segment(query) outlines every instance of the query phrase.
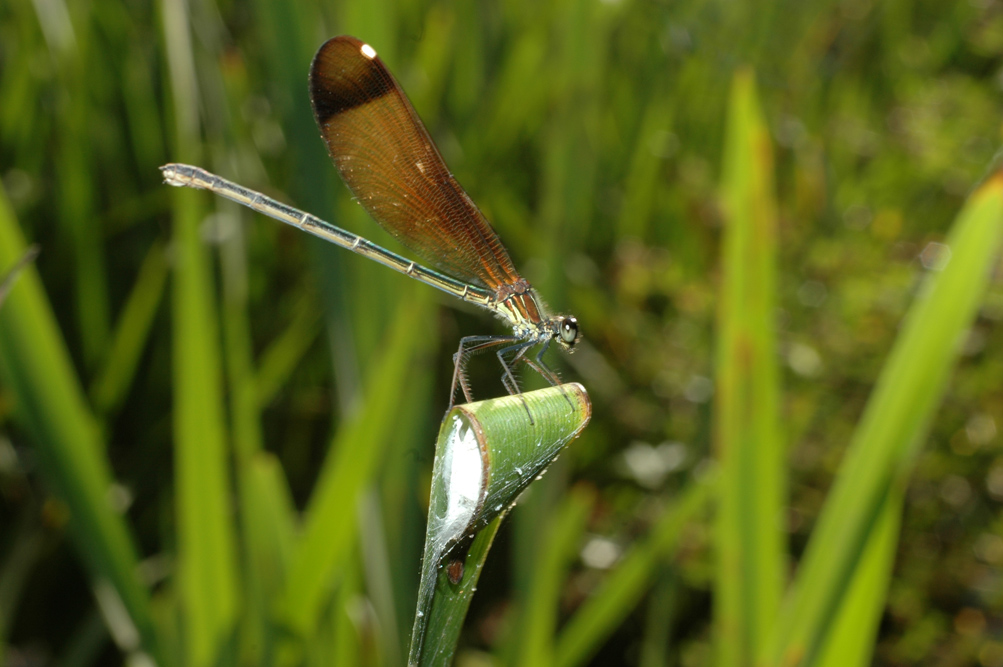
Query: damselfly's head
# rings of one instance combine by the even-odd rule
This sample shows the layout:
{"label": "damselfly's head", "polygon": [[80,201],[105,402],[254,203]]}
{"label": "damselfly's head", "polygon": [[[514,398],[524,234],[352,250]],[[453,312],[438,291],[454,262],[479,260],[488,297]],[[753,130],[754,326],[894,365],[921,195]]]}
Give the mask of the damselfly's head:
{"label": "damselfly's head", "polygon": [[570,316],[557,316],[556,321],[557,326],[554,334],[554,338],[564,350],[572,351],[581,337],[579,328],[576,317]]}

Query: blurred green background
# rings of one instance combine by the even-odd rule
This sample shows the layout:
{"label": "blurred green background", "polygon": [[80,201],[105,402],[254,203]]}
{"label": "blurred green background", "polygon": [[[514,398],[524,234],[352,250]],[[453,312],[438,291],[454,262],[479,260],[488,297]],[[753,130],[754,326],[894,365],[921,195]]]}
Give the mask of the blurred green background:
{"label": "blurred green background", "polygon": [[[483,573],[461,643],[460,664],[522,664],[528,633],[556,633],[615,566],[711,465],[716,313],[722,268],[720,189],[731,83],[738,68],[752,66],[774,155],[778,247],[775,307],[781,445],[787,477],[783,529],[793,571],[907,308],[968,194],[989,174],[1003,128],[1003,4],[994,0],[723,1],[521,0],[499,3],[371,0],[316,2],[6,0],[0,8],[0,217],[42,251],[35,263],[61,339],[27,333],[39,362],[8,352],[0,393],[0,663],[8,665],[203,664],[401,664],[413,613],[434,435],[448,400],[453,352],[461,335],[504,333],[501,324],[390,271],[208,195],[163,187],[157,167],[171,161],[193,162],[394,248],[392,241],[353,204],[327,158],[309,107],[305,78],[313,51],[330,36],[348,32],[372,44],[402,83],[454,173],[495,226],[521,270],[556,311],[576,314],[586,336],[579,352],[549,357],[565,378],[585,384],[595,405],[592,423],[505,523]],[[998,263],[946,394],[914,461],[887,600],[877,628],[874,665],[1003,665],[1003,467],[998,430],[1003,424],[1003,274]],[[668,548],[652,561],[637,599],[606,625],[582,660],[601,665],[709,664],[713,652],[713,516],[696,500]],[[481,398],[501,393],[497,369],[489,360],[471,367]],[[554,602],[553,625],[528,627],[539,595]],[[22,387],[33,383],[50,397],[51,415],[26,404]],[[23,249],[6,235],[1,275]],[[9,318],[25,273],[0,315]]]}

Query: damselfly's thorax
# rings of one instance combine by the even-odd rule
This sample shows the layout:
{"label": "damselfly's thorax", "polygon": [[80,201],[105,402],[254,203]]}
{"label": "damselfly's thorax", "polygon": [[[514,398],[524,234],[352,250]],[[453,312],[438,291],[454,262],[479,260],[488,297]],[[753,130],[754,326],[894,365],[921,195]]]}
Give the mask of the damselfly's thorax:
{"label": "damselfly's thorax", "polygon": [[492,307],[498,315],[512,326],[515,336],[522,339],[533,339],[538,342],[554,340],[565,350],[572,351],[581,336],[576,317],[563,315],[551,316],[535,291],[525,279],[521,278],[514,283],[501,285],[496,291],[496,300]]}
{"label": "damselfly's thorax", "polygon": [[500,285],[496,288],[494,309],[497,314],[512,326],[517,336],[524,337],[530,336],[539,330],[538,325],[544,322],[547,318],[545,309],[535,291],[526,280],[520,277],[517,281]]}

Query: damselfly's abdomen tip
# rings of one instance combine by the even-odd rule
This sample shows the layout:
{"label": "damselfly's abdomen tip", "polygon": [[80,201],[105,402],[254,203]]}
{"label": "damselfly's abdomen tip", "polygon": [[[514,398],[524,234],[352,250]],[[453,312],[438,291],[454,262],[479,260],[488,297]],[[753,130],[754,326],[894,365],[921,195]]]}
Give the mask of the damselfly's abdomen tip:
{"label": "damselfly's abdomen tip", "polygon": [[177,187],[184,186],[184,183],[179,180],[178,176],[179,172],[177,163],[170,163],[159,167],[165,183]]}

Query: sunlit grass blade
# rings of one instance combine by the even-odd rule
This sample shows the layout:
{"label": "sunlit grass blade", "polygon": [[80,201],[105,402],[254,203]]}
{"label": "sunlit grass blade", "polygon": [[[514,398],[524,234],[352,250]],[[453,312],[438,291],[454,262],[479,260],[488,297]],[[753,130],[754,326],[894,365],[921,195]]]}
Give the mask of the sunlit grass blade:
{"label": "sunlit grass blade", "polygon": [[[240,664],[275,664],[279,645],[279,636],[272,617],[273,601],[282,589],[295,533],[295,511],[282,469],[277,460],[263,449],[261,404],[254,366],[252,337],[248,313],[248,267],[242,227],[237,233],[227,235],[221,248],[222,317],[237,492],[239,500],[241,583],[244,591],[243,604],[238,615],[238,650]],[[299,358],[299,354],[287,354],[286,375]],[[273,392],[287,378],[276,378]],[[230,207],[226,202],[221,203],[221,212]],[[232,219],[240,224],[240,213]]]}
{"label": "sunlit grass blade", "polygon": [[281,594],[295,542],[295,510],[289,489],[279,462],[272,454],[258,451],[238,466],[243,534],[246,601],[242,616],[241,656],[244,663],[275,665],[282,634],[272,618],[273,601]]}
{"label": "sunlit grass blade", "polygon": [[778,429],[778,375],[774,322],[776,297],[776,217],[771,140],[758,106],[753,73],[744,69],[735,75],[729,107],[723,174],[722,197],[725,226],[722,259],[722,283],[718,306],[714,427],[716,454],[721,464],[720,502],[716,520],[715,614],[717,665],[747,665],[755,658],[779,608],[783,582],[784,531],[781,522],[784,492],[784,457]]}
{"label": "sunlit grass blade", "polygon": [[654,95],[645,112],[639,128],[631,160],[628,176],[625,180],[625,189],[622,207],[618,220],[621,234],[642,239],[647,238],[649,220],[662,184],[660,178],[664,147],[657,146],[662,134],[671,123],[671,108],[663,93]]}
{"label": "sunlit grass blade", "polygon": [[311,667],[327,667],[327,665],[362,665],[368,662],[364,657],[369,658],[373,664],[379,664],[379,660],[366,651],[366,635],[355,621],[359,618],[357,604],[363,594],[363,580],[357,559],[351,558],[346,560],[346,566],[341,575],[341,582],[333,596],[332,613],[322,620],[320,631],[316,633],[310,644],[311,653],[309,662]]}
{"label": "sunlit grass blade", "polygon": [[382,356],[377,366],[371,369],[361,409],[342,423],[333,441],[305,513],[303,533],[293,554],[286,588],[279,602],[278,615],[297,636],[307,637],[315,630],[323,605],[329,600],[355,542],[356,510],[360,492],[372,479],[382,455],[396,431],[398,404],[407,400],[409,385],[407,379],[419,352],[428,339],[415,333],[423,328],[422,321],[427,315],[429,300],[426,290],[417,290],[414,299],[403,301],[381,350]]}
{"label": "sunlit grass blade", "polygon": [[[204,194],[173,188],[171,192],[174,260],[172,280],[173,428],[175,467],[175,495],[178,560],[176,582],[182,616],[183,664],[196,667],[225,662],[240,610],[235,528],[231,503],[233,488],[228,466],[230,450],[226,430],[219,323],[210,258],[199,231],[206,212],[201,203],[209,200]],[[190,21],[186,5],[164,1],[161,5],[165,48],[172,94],[172,111],[175,122],[172,149],[179,158],[197,157],[199,150],[199,106]]]}
{"label": "sunlit grass blade", "polygon": [[[246,255],[245,240],[246,221],[238,211],[232,214],[233,231],[225,236],[219,252],[222,307],[220,311],[224,345],[225,372],[228,385],[230,418],[233,448],[237,465],[238,485],[242,484],[241,478],[251,457],[263,449],[263,439],[255,370],[253,343],[248,311],[248,259]],[[219,207],[218,216],[225,216],[238,207],[216,199],[213,203]]]}
{"label": "sunlit grass blade", "polygon": [[391,552],[390,541],[395,537],[390,535],[383,518],[388,513],[382,504],[380,494],[375,486],[365,492],[360,500],[358,514],[360,526],[359,542],[360,562],[366,588],[366,596],[371,601],[374,623],[379,632],[373,633],[383,659],[387,664],[398,665],[402,663],[404,654],[400,641],[404,626],[397,614],[393,575],[393,561],[407,560],[399,551]]}
{"label": "sunlit grass blade", "polygon": [[367,42],[380,45],[379,50],[382,58],[391,63],[396,63],[397,47],[394,31],[398,23],[399,5],[391,0],[365,0],[339,3],[337,17],[346,32],[355,35],[364,35]]}
{"label": "sunlit grass blade", "polygon": [[[387,649],[387,653],[404,657],[407,653],[409,636],[408,629],[414,612],[421,571],[414,565],[420,561],[424,541],[428,471],[426,464],[433,455],[429,448],[429,437],[442,417],[433,406],[433,396],[438,393],[434,374],[426,373],[415,378],[410,384],[414,402],[403,406],[399,415],[400,423],[412,424],[409,436],[394,442],[394,450],[388,455],[379,481],[378,498],[379,523],[365,532],[377,534],[363,535],[363,562],[376,613],[386,641],[398,643],[396,649]],[[375,572],[375,560],[368,551],[374,543],[386,549],[389,557],[389,571]],[[372,582],[389,578],[384,586],[390,589],[392,600],[385,600],[380,585]],[[392,609],[385,606],[388,601],[393,605]],[[423,452],[419,458],[414,455]]]}
{"label": "sunlit grass blade", "polygon": [[258,572],[269,578],[263,582],[267,587],[276,588],[282,580],[282,576],[292,558],[296,526],[292,519],[294,515],[294,505],[281,465],[274,455],[262,451],[251,459],[247,473],[249,495],[243,511],[254,517],[251,539],[260,543],[260,548],[255,553],[266,559]]}
{"label": "sunlit grass blade", "polygon": [[517,656],[512,664],[526,667],[535,666],[549,667],[554,664],[554,642],[561,596],[567,577],[567,569],[572,560],[577,556],[589,513],[595,501],[594,494],[586,487],[572,490],[548,522],[544,541],[539,552],[537,567],[533,572],[524,608],[519,614],[518,633],[513,643]]}
{"label": "sunlit grass blade", "polygon": [[229,452],[223,410],[221,359],[209,259],[198,232],[202,209],[196,192],[173,191],[176,259],[173,284],[174,361],[174,425],[179,565],[178,576],[185,614],[188,664],[197,666],[214,663],[232,633],[238,608],[237,567],[231,501],[232,487],[228,464]]}
{"label": "sunlit grass blade", "polygon": [[106,359],[91,387],[91,395],[97,410],[102,413],[112,411],[120,405],[135,375],[137,363],[149,336],[154,318],[160,306],[168,272],[168,264],[162,247],[158,244],[151,247],[144,261],[115,329]]}
{"label": "sunlit grass blade", "polygon": [[635,607],[646,591],[661,564],[670,558],[678,547],[683,529],[709,506],[717,487],[716,474],[706,474],[703,478],[696,480],[686,489],[678,500],[666,509],[645,540],[638,542],[613,569],[606,579],[570,619],[558,636],[555,665],[569,667],[585,664]]}
{"label": "sunlit grass blade", "polygon": [[[966,330],[970,327],[989,280],[992,263],[996,260],[1003,234],[1003,174],[997,173],[972,194],[956,221],[946,242],[950,254],[942,271],[928,275],[907,317],[865,410],[803,558],[795,585],[762,662],[775,665],[815,664],[822,646],[835,626],[836,615],[871,539],[883,539],[877,529],[887,523],[878,520],[891,487],[899,476],[907,474],[912,458],[922,443],[947,382]],[[876,587],[870,594],[884,598],[885,589]]]}
{"label": "sunlit grass blade", "polygon": [[836,618],[821,650],[817,664],[821,667],[865,667],[872,664],[874,649],[897,550],[904,499],[904,480],[895,483],[885,498],[877,520],[843,600]]}
{"label": "sunlit grass blade", "polygon": [[454,54],[457,24],[455,12],[450,8],[439,6],[431,6],[425,17],[420,42],[410,69],[414,70],[418,68],[424,73],[427,83],[410,92],[411,100],[418,113],[429,127],[436,127],[439,116],[445,107],[440,102],[444,90],[448,85]]}
{"label": "sunlit grass blade", "polygon": [[[262,451],[264,447],[248,310],[248,271],[243,229],[240,213],[234,213],[235,230],[224,237],[219,253],[222,299],[221,318],[237,491],[239,517],[240,579],[243,603],[237,616],[238,631],[237,651],[240,664],[275,664],[278,641],[271,615],[272,601],[281,589],[293,537],[295,512],[281,470],[272,456]],[[220,208],[220,217],[232,206],[224,202],[214,201]]]}
{"label": "sunlit grass blade", "polygon": [[40,247],[36,245],[32,245],[26,249],[23,255],[11,266],[7,268],[5,273],[0,276],[0,307],[2,307],[3,303],[18,277],[27,265],[34,261],[40,252]]}
{"label": "sunlit grass blade", "polygon": [[[134,645],[123,647],[127,650],[142,650],[157,655],[157,644],[150,613],[148,593],[138,578],[136,550],[122,516],[107,501],[113,481],[94,418],[85,402],[84,395],[37,272],[29,264],[15,282],[0,312],[0,382],[14,403],[14,416],[31,440],[42,473],[55,494],[70,511],[68,529],[94,583],[103,581],[120,598],[129,616],[121,621],[130,627]],[[5,273],[24,256],[27,246],[1,187],[0,190],[0,274]]]}
{"label": "sunlit grass blade", "polygon": [[151,604],[151,608],[157,631],[162,647],[160,664],[171,667],[179,667],[185,665],[185,658],[184,653],[185,645],[182,638],[182,614],[180,606],[180,599],[175,590],[162,589],[154,593]]}

